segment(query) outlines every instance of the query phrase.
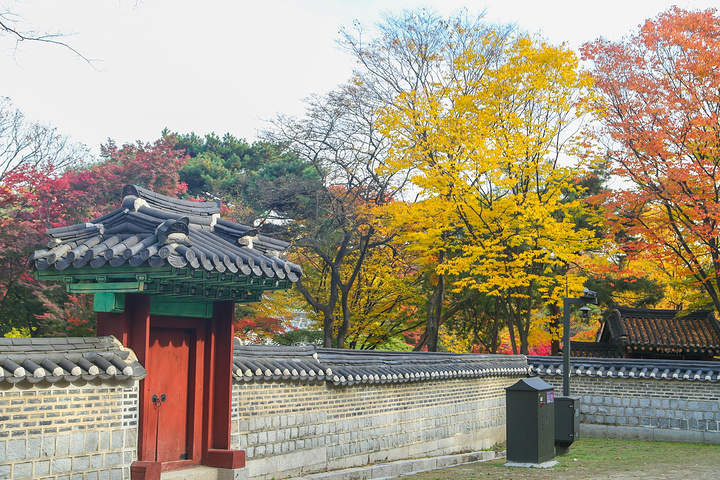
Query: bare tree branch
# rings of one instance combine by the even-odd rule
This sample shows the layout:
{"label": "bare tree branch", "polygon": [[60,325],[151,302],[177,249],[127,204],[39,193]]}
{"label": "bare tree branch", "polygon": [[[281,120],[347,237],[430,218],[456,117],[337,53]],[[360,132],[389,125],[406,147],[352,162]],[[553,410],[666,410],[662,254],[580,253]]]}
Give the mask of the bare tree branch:
{"label": "bare tree branch", "polygon": [[52,33],[48,32],[41,32],[28,28],[20,28],[24,25],[30,25],[26,20],[19,15],[13,13],[7,10],[0,12],[0,36],[6,35],[15,39],[15,50],[16,52],[22,42],[34,42],[48,44],[58,46],[68,50],[87,63],[94,69],[98,70],[93,63],[97,59],[90,59],[69,44],[61,40],[69,35],[68,34],[59,32]]}

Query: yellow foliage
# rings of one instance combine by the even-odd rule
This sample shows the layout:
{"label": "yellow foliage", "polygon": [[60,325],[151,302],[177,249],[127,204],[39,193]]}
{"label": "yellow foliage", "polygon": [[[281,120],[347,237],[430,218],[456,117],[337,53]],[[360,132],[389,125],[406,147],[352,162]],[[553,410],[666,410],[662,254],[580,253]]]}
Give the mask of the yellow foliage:
{"label": "yellow foliage", "polygon": [[[418,201],[391,205],[385,213],[395,225],[404,227],[401,237],[418,256],[431,265],[441,251],[448,253],[444,262],[436,267],[438,273],[454,275],[456,289],[470,288],[520,304],[522,300],[558,303],[565,294],[566,266],[576,263],[583,251],[596,246],[593,232],[578,227],[575,220],[579,215],[590,215],[583,203],[570,197],[578,192],[575,180],[581,169],[569,165],[564,155],[565,145],[574,138],[576,123],[586,112],[578,101],[580,92],[589,85],[588,78],[581,73],[576,55],[565,47],[556,47],[526,36],[500,40],[491,31],[485,38],[486,46],[502,50],[502,55],[493,59],[470,50],[456,59],[453,74],[424,89],[405,92],[382,111],[378,128],[393,141],[385,171],[408,170],[418,196]],[[573,294],[582,289],[582,277],[570,276],[567,281]],[[520,318],[530,308],[527,303],[516,312]],[[467,77],[462,72],[476,72]]]}

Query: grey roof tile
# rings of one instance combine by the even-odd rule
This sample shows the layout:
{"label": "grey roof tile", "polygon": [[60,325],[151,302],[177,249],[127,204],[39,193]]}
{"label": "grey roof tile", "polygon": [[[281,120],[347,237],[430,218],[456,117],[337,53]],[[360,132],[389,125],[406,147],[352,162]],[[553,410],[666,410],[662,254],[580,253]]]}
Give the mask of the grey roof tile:
{"label": "grey roof tile", "polygon": [[255,228],[244,226],[219,218],[221,206],[218,202],[192,202],[164,196],[134,185],[128,185],[123,188],[121,207],[88,223],[50,229],[45,232],[53,241],[53,247],[35,251],[30,257],[37,269],[43,271],[54,268],[59,271],[87,267],[99,268],[106,265],[117,267],[127,264],[137,268],[143,265],[159,268],[169,265],[181,268],[189,264],[193,268],[219,273],[228,272],[290,280],[295,283],[302,275],[301,267],[277,257],[289,247],[289,243],[259,235]]}
{"label": "grey roof tile", "polygon": [[146,371],[137,361],[133,353],[112,336],[100,337],[24,338],[0,338],[0,382],[5,381],[11,383],[26,381],[34,383],[44,380],[53,383],[62,380],[73,382],[82,377],[84,380],[107,379],[123,380],[129,378],[138,380],[145,377]]}
{"label": "grey roof tile", "polygon": [[506,376],[526,375],[529,369],[524,356],[458,354],[446,353],[365,351],[330,349],[311,347],[282,347],[243,345],[236,339],[234,354],[234,377],[241,381],[289,380],[326,381],[338,385],[408,382],[465,377]]}
{"label": "grey roof tile", "polygon": [[[655,379],[674,379],[687,381],[720,382],[720,362],[703,362],[683,360],[655,359],[601,358],[571,357],[570,372],[572,376],[602,377],[626,379],[636,378]],[[563,358],[559,356],[527,356],[531,369],[531,375],[540,376],[563,376]]]}
{"label": "grey roof tile", "polygon": [[625,307],[616,307],[608,317],[604,319],[598,332],[596,342],[571,342],[571,355],[581,357],[618,358],[630,356],[673,355],[679,357],[694,357],[709,360],[712,356],[720,354],[720,324],[711,311],[697,311],[681,316],[679,310],[641,309]]}

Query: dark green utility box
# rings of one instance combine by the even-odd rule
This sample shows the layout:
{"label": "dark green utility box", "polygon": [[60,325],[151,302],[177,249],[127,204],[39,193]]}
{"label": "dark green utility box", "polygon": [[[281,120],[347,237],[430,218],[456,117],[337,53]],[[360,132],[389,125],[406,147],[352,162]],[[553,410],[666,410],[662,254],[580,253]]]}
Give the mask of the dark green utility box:
{"label": "dark green utility box", "polygon": [[554,387],[538,377],[524,378],[506,389],[506,417],[507,461],[514,463],[540,464],[551,460],[555,457],[555,446]]}
{"label": "dark green utility box", "polygon": [[555,399],[555,432],[556,454],[561,455],[567,454],[570,445],[580,437],[579,431],[580,425],[580,397],[574,396],[557,396]]}

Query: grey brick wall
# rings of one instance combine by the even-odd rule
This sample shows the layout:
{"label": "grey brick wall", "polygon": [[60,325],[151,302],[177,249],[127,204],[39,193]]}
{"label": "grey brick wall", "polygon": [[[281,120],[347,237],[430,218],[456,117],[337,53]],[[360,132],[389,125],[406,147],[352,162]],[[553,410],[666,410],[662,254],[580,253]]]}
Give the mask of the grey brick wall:
{"label": "grey brick wall", "polygon": [[280,478],[394,460],[481,450],[505,441],[505,388],[516,382],[518,377],[495,377],[389,384],[366,384],[336,387],[324,382],[236,382],[233,387],[232,447],[246,450],[250,478],[257,479]]}
{"label": "grey brick wall", "polygon": [[13,386],[3,385],[0,390],[0,479],[39,478],[57,480],[117,480],[130,478],[130,465],[136,458],[138,389],[132,384],[110,385],[90,384],[64,386],[20,383]]}
{"label": "grey brick wall", "polygon": [[[581,435],[595,437],[711,443],[720,443],[720,383],[679,380],[572,376],[571,381],[571,394],[581,398]],[[562,392],[562,376],[542,376],[544,380],[556,387],[556,392]]]}

